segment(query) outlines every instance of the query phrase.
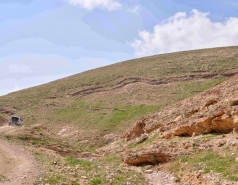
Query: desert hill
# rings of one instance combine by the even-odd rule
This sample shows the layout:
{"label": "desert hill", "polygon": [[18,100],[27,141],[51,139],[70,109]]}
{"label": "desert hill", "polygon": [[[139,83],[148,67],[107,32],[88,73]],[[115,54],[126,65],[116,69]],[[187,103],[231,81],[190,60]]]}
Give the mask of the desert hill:
{"label": "desert hill", "polygon": [[[224,98],[231,97],[231,94],[223,94],[222,88],[231,88],[223,84],[231,81],[225,81],[238,73],[238,47],[223,48],[207,49],[166,54],[127,61],[89,71],[36,87],[23,90],[0,97],[0,116],[6,118],[14,114],[22,117],[25,125],[21,128],[2,133],[2,137],[29,147],[41,162],[45,177],[39,183],[57,184],[79,182],[83,184],[89,184],[93,181],[99,181],[103,184],[122,184],[126,182],[133,184],[145,184],[144,176],[136,171],[119,167],[121,159],[129,166],[136,166],[161,163],[170,164],[172,160],[177,164],[176,159],[184,155],[189,155],[197,151],[185,152],[174,147],[172,151],[168,144],[179,138],[185,141],[192,136],[201,138],[202,134],[229,133],[236,127],[230,125],[225,132],[224,128],[214,129],[213,121],[223,115],[228,122],[234,119],[232,114],[235,110],[235,106],[229,106],[235,103],[236,99],[228,100],[228,104],[222,109]],[[208,125],[211,125],[208,130],[196,130],[199,126],[203,119],[209,119]],[[213,87],[220,89],[220,95],[212,91],[205,91]],[[148,161],[143,155],[148,156],[155,156]],[[74,176],[75,166],[79,167],[75,178]],[[156,148],[160,151],[166,149],[167,152],[158,152]],[[132,156],[137,156],[134,163]],[[141,155],[145,160],[139,161]],[[160,147],[153,147],[158,144],[160,142]],[[105,169],[100,171],[98,167]],[[155,148],[157,153],[153,153]],[[183,177],[178,180],[183,181]],[[208,105],[210,100],[212,104]]]}

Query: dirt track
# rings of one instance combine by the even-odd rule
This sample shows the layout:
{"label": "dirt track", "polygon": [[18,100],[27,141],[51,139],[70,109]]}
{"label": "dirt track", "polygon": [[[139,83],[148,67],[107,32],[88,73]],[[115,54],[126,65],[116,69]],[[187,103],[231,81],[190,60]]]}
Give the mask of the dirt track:
{"label": "dirt track", "polygon": [[[4,181],[0,181],[0,185],[31,185],[33,184],[38,173],[37,168],[37,164],[33,157],[29,154],[23,149],[19,147],[2,140],[0,140],[0,177],[4,177]],[[0,133],[4,131],[10,130],[13,128],[6,126],[4,127],[0,127]]]}

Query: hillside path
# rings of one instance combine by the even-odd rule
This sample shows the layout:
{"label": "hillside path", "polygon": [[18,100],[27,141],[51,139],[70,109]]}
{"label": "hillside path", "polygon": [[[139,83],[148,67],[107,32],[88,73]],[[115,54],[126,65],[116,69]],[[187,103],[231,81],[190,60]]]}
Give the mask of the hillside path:
{"label": "hillside path", "polygon": [[147,184],[150,185],[176,185],[176,183],[174,181],[175,178],[170,174],[162,171],[154,171],[154,172],[149,174],[145,174],[147,180]]}
{"label": "hillside path", "polygon": [[[32,185],[34,182],[38,174],[37,165],[37,164],[34,158],[26,151],[22,148],[13,144],[11,144],[1,139],[0,138],[0,185]],[[11,130],[13,128],[6,128],[9,126],[5,126],[4,128],[0,127],[0,133],[7,130]],[[1,181],[2,176],[3,178],[4,176],[4,181]]]}

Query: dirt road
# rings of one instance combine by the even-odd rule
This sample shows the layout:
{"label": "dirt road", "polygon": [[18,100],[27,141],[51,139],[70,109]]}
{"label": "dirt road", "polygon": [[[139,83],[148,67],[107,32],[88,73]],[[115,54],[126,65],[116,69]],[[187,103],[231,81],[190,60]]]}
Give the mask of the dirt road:
{"label": "dirt road", "polygon": [[[18,146],[14,145],[2,140],[0,140],[0,182],[1,185],[31,185],[33,184],[38,173],[37,168],[37,164],[33,157],[27,152],[23,149]],[[0,134],[4,131],[12,130],[13,128],[6,126],[4,127],[0,127]],[[3,178],[5,180],[1,180]]]}

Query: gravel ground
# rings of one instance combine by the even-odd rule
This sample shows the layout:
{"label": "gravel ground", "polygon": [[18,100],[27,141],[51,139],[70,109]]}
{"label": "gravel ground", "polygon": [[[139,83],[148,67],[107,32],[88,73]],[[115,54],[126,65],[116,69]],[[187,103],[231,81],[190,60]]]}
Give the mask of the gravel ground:
{"label": "gravel ground", "polygon": [[146,175],[148,185],[174,185],[177,183],[174,183],[174,177],[171,175],[162,171],[153,171],[147,170],[149,171],[145,172],[145,177]]}

